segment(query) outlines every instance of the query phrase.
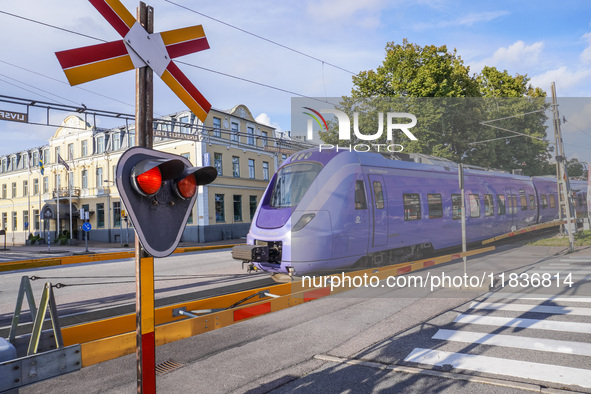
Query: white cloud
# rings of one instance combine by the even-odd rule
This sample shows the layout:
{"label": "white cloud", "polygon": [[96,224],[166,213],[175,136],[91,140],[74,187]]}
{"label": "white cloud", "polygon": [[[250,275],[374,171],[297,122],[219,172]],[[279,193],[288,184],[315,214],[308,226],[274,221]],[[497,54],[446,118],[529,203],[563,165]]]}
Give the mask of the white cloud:
{"label": "white cloud", "polygon": [[470,27],[476,24],[481,23],[489,22],[496,19],[509,14],[509,12],[500,10],[501,11],[496,11],[476,13],[471,13],[457,18],[453,20],[447,20],[435,23],[420,23],[415,25],[414,28],[417,30],[423,30],[436,28],[437,29],[445,28],[455,26],[463,26]]}
{"label": "white cloud", "polygon": [[573,71],[566,66],[562,66],[556,69],[550,70],[538,75],[532,76],[531,83],[534,86],[538,86],[547,92],[550,92],[550,87],[552,82],[556,82],[557,89],[559,89],[558,96],[564,96],[566,91],[577,86],[588,79],[591,75],[591,69],[581,69]]}
{"label": "white cloud", "polygon": [[256,116],[255,120],[259,123],[272,127],[274,127],[277,131],[282,132],[281,126],[277,123],[276,122],[272,122],[270,117],[267,113],[262,113],[257,116]]}
{"label": "white cloud", "polygon": [[586,40],[588,44],[588,45],[583,51],[580,56],[581,61],[584,63],[591,63],[591,33],[586,34],[581,37]]}
{"label": "white cloud", "polygon": [[516,66],[522,64],[533,64],[537,63],[540,55],[544,48],[544,43],[540,41],[530,45],[526,45],[523,41],[520,40],[506,48],[500,48],[492,55],[491,64],[504,64]]}

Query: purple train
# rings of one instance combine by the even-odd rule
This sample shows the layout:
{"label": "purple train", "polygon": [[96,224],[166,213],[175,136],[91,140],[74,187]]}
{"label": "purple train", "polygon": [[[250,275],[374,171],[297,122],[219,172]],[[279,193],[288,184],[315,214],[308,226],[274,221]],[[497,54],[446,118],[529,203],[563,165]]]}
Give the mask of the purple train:
{"label": "purple train", "polygon": [[[420,257],[427,251],[446,249],[461,244],[461,196],[459,187],[457,166],[453,163],[440,160],[430,164],[388,159],[380,154],[314,149],[296,153],[284,162],[272,179],[255,214],[247,239],[247,245],[233,249],[233,257],[250,263],[262,270],[293,275],[300,275],[312,272],[332,272],[350,267],[386,264]],[[556,178],[530,177],[477,169],[465,169],[464,174],[467,242],[476,242],[538,223],[557,220],[559,207]],[[586,182],[571,182],[571,188],[578,191],[575,199],[578,217],[586,214]]]}

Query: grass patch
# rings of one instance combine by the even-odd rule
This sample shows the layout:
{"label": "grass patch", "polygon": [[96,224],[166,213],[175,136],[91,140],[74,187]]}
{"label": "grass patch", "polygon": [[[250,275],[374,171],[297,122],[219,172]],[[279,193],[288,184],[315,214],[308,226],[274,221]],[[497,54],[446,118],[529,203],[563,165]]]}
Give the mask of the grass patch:
{"label": "grass patch", "polygon": [[[558,235],[550,238],[541,239],[531,242],[527,245],[542,246],[569,246],[569,239],[567,234],[562,235]],[[591,230],[584,231],[578,231],[575,235],[574,246],[591,246]]]}

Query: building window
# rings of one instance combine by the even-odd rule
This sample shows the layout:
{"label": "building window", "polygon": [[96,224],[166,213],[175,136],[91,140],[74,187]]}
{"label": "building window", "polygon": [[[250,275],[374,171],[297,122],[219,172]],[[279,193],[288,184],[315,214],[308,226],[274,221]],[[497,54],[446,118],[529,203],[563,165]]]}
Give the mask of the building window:
{"label": "building window", "polygon": [[181,127],[180,128],[180,132],[183,133],[187,134],[190,133],[190,127],[188,126],[184,126],[190,123],[189,120],[189,116],[184,116],[180,118]]}
{"label": "building window", "polygon": [[89,141],[85,140],[81,142],[81,156],[84,157],[88,156],[88,142]]}
{"label": "building window", "polygon": [[12,223],[13,231],[16,231],[17,229],[17,212],[13,211],[12,214]]}
{"label": "building window", "polygon": [[263,162],[263,179],[267,181],[269,180],[269,163],[267,162]]}
{"label": "building window", "polygon": [[2,172],[7,172],[8,167],[7,166],[7,161],[8,160],[4,159],[2,161]]}
{"label": "building window", "polygon": [[33,210],[34,222],[34,230],[40,230],[40,222],[39,211],[40,210],[37,209]]}
{"label": "building window", "polygon": [[249,159],[248,161],[249,169],[249,178],[251,179],[255,179],[255,162],[253,159]]}
{"label": "building window", "polygon": [[254,132],[254,128],[252,127],[248,127],[247,130],[247,144],[250,145],[255,145]]}
{"label": "building window", "polygon": [[7,230],[8,230],[7,225],[8,225],[7,220],[7,214],[8,213],[4,212],[2,214],[2,229]]}
{"label": "building window", "polygon": [[39,179],[35,178],[33,181],[33,195],[38,195],[39,193]]}
{"label": "building window", "polygon": [[404,217],[405,221],[412,221],[421,219],[421,214],[420,197],[418,193],[403,193],[404,213]]}
{"label": "building window", "polygon": [[492,194],[485,194],[484,196],[485,212],[485,216],[493,216],[494,214],[494,205],[493,198]]}
{"label": "building window", "polygon": [[16,197],[17,193],[17,186],[16,182],[13,182],[12,185],[12,192],[11,197],[14,198]]}
{"label": "building window", "polygon": [[213,133],[214,137],[221,137],[221,119],[219,118],[214,117],[213,120]]}
{"label": "building window", "polygon": [[23,228],[25,231],[29,229],[29,212],[25,210],[22,214],[23,218]]}
{"label": "building window", "polygon": [[232,156],[233,173],[233,177],[240,177],[240,170],[239,157]]}
{"label": "building window", "polygon": [[250,216],[250,220],[252,221],[256,212],[257,206],[257,198],[256,194],[255,196],[250,195],[252,196],[249,196],[249,204]]}
{"label": "building window", "polygon": [[97,228],[104,228],[105,226],[104,206],[104,203],[98,203],[96,204],[97,214]]}
{"label": "building window", "polygon": [[113,223],[114,227],[121,227],[121,203],[119,202],[113,202]]}
{"label": "building window", "polygon": [[264,147],[268,145],[268,132],[263,131],[262,134],[262,146]]}
{"label": "building window", "polygon": [[222,194],[215,194],[215,208],[216,222],[220,223],[221,222],[225,222],[225,212],[224,199],[224,195]]}
{"label": "building window", "polygon": [[43,193],[48,193],[49,191],[49,181],[48,176],[44,176],[46,177],[43,177]]}
{"label": "building window", "polygon": [[471,194],[469,195],[470,215],[473,219],[474,218],[480,217],[480,204],[479,195],[477,194]]}
{"label": "building window", "polygon": [[242,222],[242,196],[240,195],[234,195],[233,198],[234,219],[235,222]]}
{"label": "building window", "polygon": [[104,168],[100,167],[96,169],[96,187],[98,188],[103,186],[103,169]]}
{"label": "building window", "polygon": [[68,160],[73,160],[74,158],[74,144],[72,143],[67,145],[67,149],[68,155],[67,153]]}
{"label": "building window", "polygon": [[16,156],[12,156],[11,159],[11,170],[14,171],[17,169],[17,163]]}
{"label": "building window", "polygon": [[50,161],[50,153],[49,148],[43,150],[43,157],[42,159],[43,163],[49,163]]}
{"label": "building window", "polygon": [[105,149],[105,139],[104,135],[103,135],[96,137],[97,147],[96,152],[97,154],[101,154],[104,153]]}
{"label": "building window", "polygon": [[223,174],[222,158],[222,154],[220,153],[214,153],[214,166],[218,173],[218,176],[222,176]]}
{"label": "building window", "polygon": [[39,166],[39,152],[35,150],[32,155],[32,166],[35,167]]}
{"label": "building window", "polygon": [[437,193],[437,194],[427,194],[428,201],[429,217],[430,219],[443,218],[443,212],[442,199],[441,194]]}
{"label": "building window", "polygon": [[60,155],[60,147],[55,147],[54,150],[55,155],[54,156],[54,162],[56,163],[58,162],[58,158]]}
{"label": "building window", "polygon": [[7,186],[8,185],[4,184],[2,186],[2,199],[6,199],[7,197]]}
{"label": "building window", "polygon": [[231,135],[231,140],[235,142],[239,142],[239,124],[235,122],[232,122],[231,125],[232,134]]}
{"label": "building window", "polygon": [[81,175],[82,185],[82,189],[87,189],[88,187],[88,171],[85,169],[83,169]]}
{"label": "building window", "polygon": [[29,194],[28,187],[28,182],[29,181],[25,180],[23,182],[23,197],[29,196],[27,195]]}
{"label": "building window", "polygon": [[505,196],[501,194],[499,195],[497,195],[498,215],[505,215],[506,211],[505,204]]}
{"label": "building window", "polygon": [[112,144],[112,150],[115,151],[120,149],[121,145],[121,138],[119,133],[118,132],[114,134],[113,133],[112,139],[113,137]]}
{"label": "building window", "polygon": [[459,194],[453,194],[451,195],[452,205],[452,219],[457,220],[457,219],[461,219],[462,212],[461,195]]}

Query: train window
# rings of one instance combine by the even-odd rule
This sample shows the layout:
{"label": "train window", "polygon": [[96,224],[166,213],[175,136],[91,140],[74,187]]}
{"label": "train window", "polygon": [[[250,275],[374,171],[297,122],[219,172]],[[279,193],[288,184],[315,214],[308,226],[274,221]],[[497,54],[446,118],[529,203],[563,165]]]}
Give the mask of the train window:
{"label": "train window", "polygon": [[441,194],[428,194],[427,196],[428,200],[429,216],[430,219],[441,218],[443,217],[443,210]]}
{"label": "train window", "polygon": [[420,198],[419,194],[415,193],[409,194],[403,194],[404,210],[404,215],[405,221],[420,220],[421,218],[421,213]]}
{"label": "train window", "polygon": [[493,216],[494,214],[494,208],[493,195],[491,194],[485,194],[484,196],[484,200],[485,216]]}
{"label": "train window", "polygon": [[541,194],[540,196],[541,208],[544,209],[548,207],[547,198],[546,194]]}
{"label": "train window", "polygon": [[529,195],[529,201],[530,209],[536,209],[537,205],[536,203],[535,196],[533,195]]}
{"label": "train window", "polygon": [[358,210],[363,209],[367,209],[366,197],[365,192],[364,184],[363,180],[357,180],[355,186],[355,209]]}
{"label": "train window", "polygon": [[527,197],[525,193],[525,190],[521,189],[523,190],[519,190],[520,196],[521,210],[527,210],[528,206],[527,201]]}
{"label": "train window", "polygon": [[507,202],[508,214],[513,214],[513,205],[512,198],[511,194],[508,194],[507,198]]}
{"label": "train window", "polygon": [[513,214],[516,214],[517,212],[517,199],[516,195],[512,195],[513,207]]}
{"label": "train window", "polygon": [[383,209],[384,207],[384,198],[383,193],[382,186],[381,182],[375,181],[373,183],[374,194],[376,209]]}
{"label": "train window", "polygon": [[459,219],[461,219],[462,206],[461,201],[461,195],[459,194],[453,194],[451,195],[452,203],[452,217],[454,220]]}
{"label": "train window", "polygon": [[506,211],[505,204],[505,196],[501,194],[500,194],[498,195],[497,196],[498,214],[499,215],[505,215]]}
{"label": "train window", "polygon": [[280,169],[277,174],[275,184],[271,196],[271,201],[270,206],[274,208],[285,208],[294,207],[298,205],[300,201],[306,193],[322,168],[322,164],[312,163],[300,163],[290,164]]}
{"label": "train window", "polygon": [[479,195],[477,194],[470,194],[469,197],[470,212],[470,216],[473,218],[480,217],[480,204]]}
{"label": "train window", "polygon": [[555,195],[551,193],[551,194],[548,195],[549,199],[549,207],[551,208],[555,208],[556,206],[556,204]]}

